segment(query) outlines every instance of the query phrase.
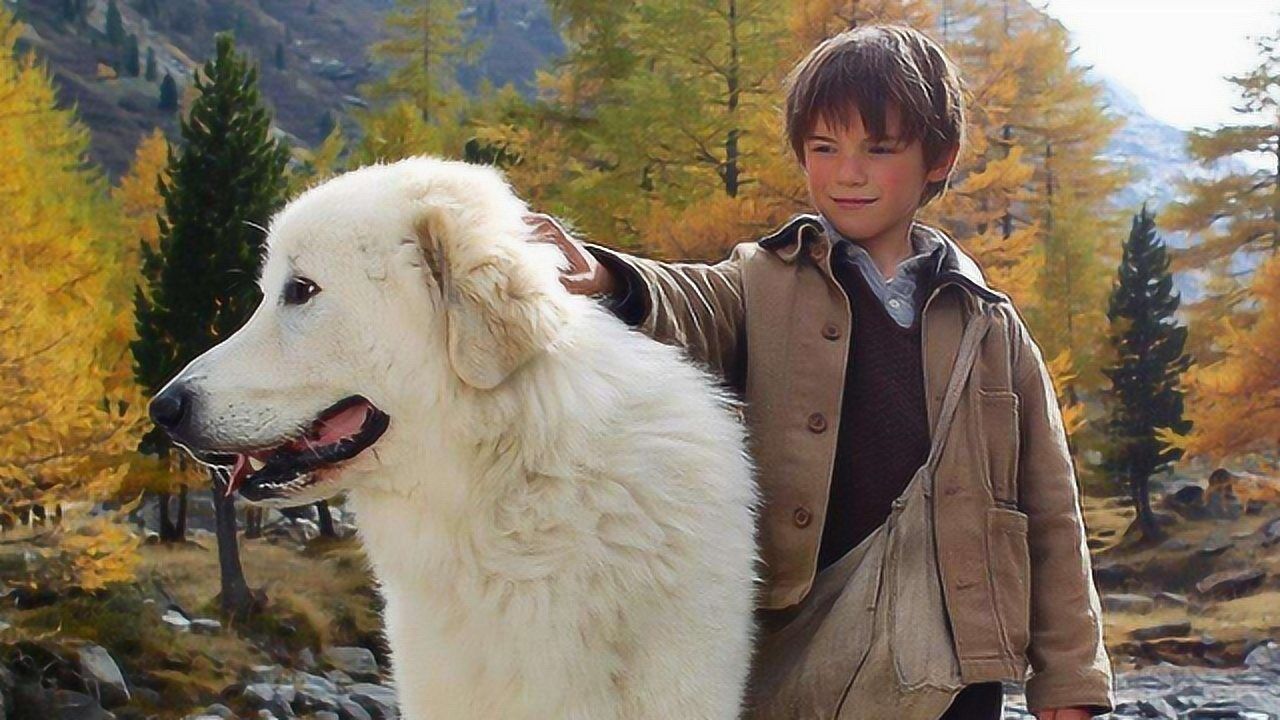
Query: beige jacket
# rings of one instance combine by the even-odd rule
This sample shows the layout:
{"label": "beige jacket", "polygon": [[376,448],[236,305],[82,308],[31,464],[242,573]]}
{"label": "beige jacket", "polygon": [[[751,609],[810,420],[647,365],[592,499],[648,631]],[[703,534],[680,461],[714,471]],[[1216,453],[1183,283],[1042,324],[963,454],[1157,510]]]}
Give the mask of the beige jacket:
{"label": "beige jacket", "polygon": [[[1109,710],[1113,704],[1110,666],[1103,641],[1100,605],[1092,579],[1074,473],[1056,397],[1039,350],[1007,297],[988,288],[976,263],[947,239],[934,288],[921,311],[926,403],[932,427],[967,317],[982,303],[994,304],[997,318],[983,343],[938,469],[936,527],[941,579],[964,683],[1024,679],[1029,662],[1032,672],[1025,691],[1031,710],[1082,705]],[[779,609],[802,601],[813,583],[833,468],[852,320],[849,302],[830,269],[830,243],[815,216],[799,216],[761,241],[739,244],[725,261],[712,265],[655,262],[590,245],[593,255],[642,290],[645,312],[639,329],[657,340],[684,347],[742,393],[764,503],[759,526],[765,577],[762,606]]]}

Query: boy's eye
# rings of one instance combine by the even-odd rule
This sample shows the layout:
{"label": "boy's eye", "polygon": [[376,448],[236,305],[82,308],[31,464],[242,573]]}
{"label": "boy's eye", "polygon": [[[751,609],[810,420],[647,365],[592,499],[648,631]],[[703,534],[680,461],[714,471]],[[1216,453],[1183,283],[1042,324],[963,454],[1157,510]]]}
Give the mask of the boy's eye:
{"label": "boy's eye", "polygon": [[813,145],[809,147],[811,153],[826,154],[836,152],[836,148],[831,145],[823,144],[821,145]]}
{"label": "boy's eye", "polygon": [[288,305],[298,305],[303,304],[320,291],[319,286],[309,279],[302,277],[294,277],[289,280],[284,288],[283,297],[284,303]]}
{"label": "boy's eye", "polygon": [[870,152],[877,154],[891,154],[897,151],[897,145],[876,145],[870,148]]}

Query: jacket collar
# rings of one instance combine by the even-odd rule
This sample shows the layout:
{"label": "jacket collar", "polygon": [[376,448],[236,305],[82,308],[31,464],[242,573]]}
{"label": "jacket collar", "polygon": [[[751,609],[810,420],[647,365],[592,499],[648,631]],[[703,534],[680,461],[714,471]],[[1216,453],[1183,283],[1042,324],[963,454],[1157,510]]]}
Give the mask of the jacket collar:
{"label": "jacket collar", "polygon": [[[939,253],[935,276],[937,285],[953,281],[990,302],[1009,302],[1008,296],[988,286],[977,262],[964,252],[951,238],[941,231],[921,223],[915,223],[913,228],[929,233],[942,242],[943,251]],[[785,262],[793,263],[806,248],[829,253],[829,241],[818,215],[802,214],[794,217],[776,230],[758,241],[760,246],[772,252]]]}

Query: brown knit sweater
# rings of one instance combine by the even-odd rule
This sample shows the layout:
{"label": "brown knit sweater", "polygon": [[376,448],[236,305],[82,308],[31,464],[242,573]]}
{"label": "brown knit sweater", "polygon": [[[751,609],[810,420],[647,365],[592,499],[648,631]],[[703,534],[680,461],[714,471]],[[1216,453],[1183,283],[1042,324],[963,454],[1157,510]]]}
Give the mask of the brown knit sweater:
{"label": "brown knit sweater", "polygon": [[850,299],[853,320],[829,505],[819,552],[819,569],[826,568],[848,552],[886,520],[893,500],[900,496],[929,453],[930,439],[925,401],[919,314],[933,280],[927,270],[918,280],[916,319],[910,328],[902,328],[888,314],[856,266],[836,252],[832,271]]}

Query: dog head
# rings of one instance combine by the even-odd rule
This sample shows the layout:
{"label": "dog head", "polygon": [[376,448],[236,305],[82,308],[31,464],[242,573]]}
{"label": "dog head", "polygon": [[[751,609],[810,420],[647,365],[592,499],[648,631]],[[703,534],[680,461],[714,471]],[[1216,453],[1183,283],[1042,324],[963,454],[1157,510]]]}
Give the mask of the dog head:
{"label": "dog head", "polygon": [[151,402],[151,417],[181,445],[206,462],[230,466],[228,487],[253,501],[280,506],[312,502],[378,475],[385,466],[401,461],[421,439],[408,434],[427,431],[444,404],[461,395],[491,393],[559,339],[574,305],[558,281],[559,252],[551,245],[530,242],[524,206],[494,169],[454,162],[417,158],[353,171],[314,188],[290,203],[272,222],[259,284],[264,298],[247,323],[233,335],[189,364]]}

